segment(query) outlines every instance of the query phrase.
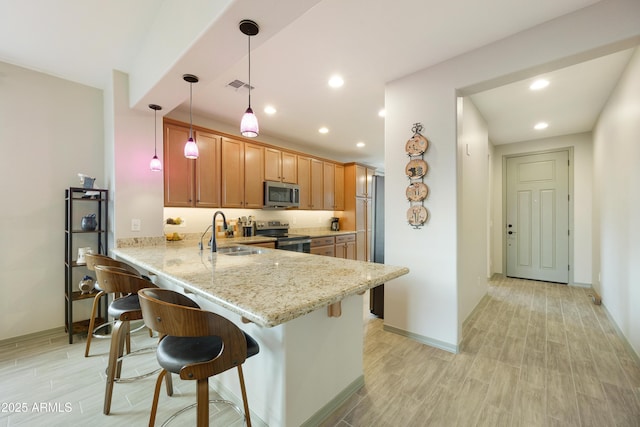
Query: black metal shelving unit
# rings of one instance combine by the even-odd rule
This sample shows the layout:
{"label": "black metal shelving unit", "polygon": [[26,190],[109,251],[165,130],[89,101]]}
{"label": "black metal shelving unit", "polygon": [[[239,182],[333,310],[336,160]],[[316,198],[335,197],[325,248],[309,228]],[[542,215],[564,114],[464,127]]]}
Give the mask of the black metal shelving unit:
{"label": "black metal shelving unit", "polygon": [[[78,287],[79,282],[83,276],[88,274],[95,278],[94,272],[89,272],[85,264],[78,264],[76,258],[79,247],[91,247],[94,253],[108,255],[108,238],[107,234],[108,220],[108,189],[89,189],[78,187],[71,187],[65,190],[65,327],[68,334],[69,344],[73,344],[73,335],[88,333],[89,319],[79,320],[74,321],[74,303],[84,300],[92,301],[96,295],[96,291],[86,294],[82,294]],[[81,225],[82,217],[95,212],[97,224],[97,229],[89,231],[82,230]],[[108,298],[102,298],[95,321],[96,326],[106,322]]]}

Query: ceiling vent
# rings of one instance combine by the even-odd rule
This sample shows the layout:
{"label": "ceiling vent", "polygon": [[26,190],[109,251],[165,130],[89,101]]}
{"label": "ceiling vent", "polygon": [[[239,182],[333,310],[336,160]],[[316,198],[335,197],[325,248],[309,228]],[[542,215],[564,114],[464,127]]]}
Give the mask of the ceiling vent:
{"label": "ceiling vent", "polygon": [[[237,79],[227,84],[227,87],[237,90],[242,88],[248,90],[250,86],[246,83]],[[251,90],[253,90],[256,88],[253,86],[251,86]]]}

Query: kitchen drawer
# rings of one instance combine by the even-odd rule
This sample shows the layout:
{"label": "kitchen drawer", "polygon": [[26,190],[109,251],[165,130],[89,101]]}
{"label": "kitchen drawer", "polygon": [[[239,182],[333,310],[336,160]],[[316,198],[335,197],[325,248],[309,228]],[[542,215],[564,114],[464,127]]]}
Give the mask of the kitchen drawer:
{"label": "kitchen drawer", "polygon": [[335,256],[335,248],[332,244],[328,246],[322,246],[312,247],[310,251],[311,254],[333,257]]}
{"label": "kitchen drawer", "polygon": [[323,246],[334,245],[335,240],[333,236],[329,237],[322,237],[312,238],[311,241],[311,248]]}
{"label": "kitchen drawer", "polygon": [[355,242],[356,238],[355,234],[349,234],[345,235],[335,236],[335,242],[336,244],[340,244],[350,242]]}

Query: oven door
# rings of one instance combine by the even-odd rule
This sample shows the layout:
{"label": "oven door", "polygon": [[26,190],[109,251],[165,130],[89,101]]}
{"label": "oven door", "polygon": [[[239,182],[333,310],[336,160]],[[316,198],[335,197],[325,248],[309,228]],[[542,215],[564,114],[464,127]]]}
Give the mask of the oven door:
{"label": "oven door", "polygon": [[306,253],[310,253],[310,248],[311,238],[305,238],[303,239],[279,240],[276,243],[276,249],[298,252]]}

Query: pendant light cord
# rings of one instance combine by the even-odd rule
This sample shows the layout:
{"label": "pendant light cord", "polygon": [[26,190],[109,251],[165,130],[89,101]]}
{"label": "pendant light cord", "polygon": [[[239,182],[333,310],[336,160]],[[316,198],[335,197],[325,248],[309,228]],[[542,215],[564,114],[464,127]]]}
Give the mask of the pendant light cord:
{"label": "pendant light cord", "polygon": [[157,157],[157,111],[158,110],[154,109],[154,157]]}
{"label": "pendant light cord", "polygon": [[190,115],[190,138],[193,138],[192,127],[192,84],[194,83],[190,82],[190,109],[189,107]]}
{"label": "pendant light cord", "polygon": [[248,39],[248,65],[249,85],[249,94],[248,98],[249,102],[249,108],[251,108],[251,52],[250,54],[251,50],[250,43],[251,37],[249,34]]}

